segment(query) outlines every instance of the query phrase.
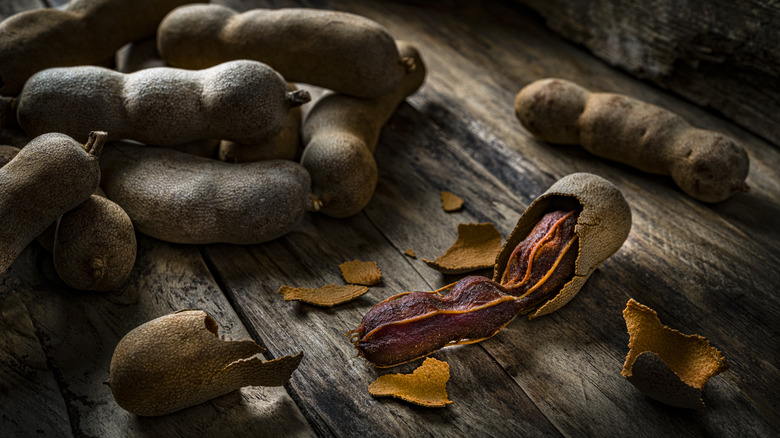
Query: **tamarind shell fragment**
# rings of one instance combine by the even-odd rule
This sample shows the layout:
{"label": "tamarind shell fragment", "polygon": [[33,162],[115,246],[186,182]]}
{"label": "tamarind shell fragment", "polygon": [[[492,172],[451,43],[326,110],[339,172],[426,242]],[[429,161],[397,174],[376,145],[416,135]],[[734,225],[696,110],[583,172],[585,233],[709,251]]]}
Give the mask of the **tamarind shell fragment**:
{"label": "tamarind shell fragment", "polygon": [[575,232],[579,239],[579,247],[575,265],[574,276],[559,292],[530,315],[530,319],[556,311],[570,301],[579,291],[590,276],[600,264],[619,249],[628,236],[631,226],[631,209],[618,188],[605,179],[593,174],[585,173],[575,173],[561,178],[531,204],[521,217],[496,258],[493,281],[500,281],[503,277],[510,256],[519,243],[525,239],[545,214],[551,211],[561,209],[575,209],[580,210],[575,227]]}
{"label": "tamarind shell fragment", "polygon": [[288,381],[302,359],[302,353],[265,362],[256,356],[266,350],[251,340],[237,341],[226,341],[218,337],[218,323],[203,310],[186,309],[163,316],[136,327],[121,339],[114,352],[110,366],[109,386],[118,405],[132,413],[143,416],[155,416],[168,414],[206,401],[245,386],[282,386]]}

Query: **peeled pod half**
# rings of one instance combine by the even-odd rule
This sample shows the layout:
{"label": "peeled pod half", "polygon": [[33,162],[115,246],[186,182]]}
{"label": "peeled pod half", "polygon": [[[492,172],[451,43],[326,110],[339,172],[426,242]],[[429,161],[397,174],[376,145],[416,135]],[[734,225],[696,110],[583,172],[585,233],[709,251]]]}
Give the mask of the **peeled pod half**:
{"label": "peeled pod half", "polygon": [[632,224],[630,207],[618,188],[604,178],[588,173],[575,173],[564,177],[553,184],[526,209],[498,255],[495,264],[493,280],[500,281],[504,276],[504,272],[515,248],[528,237],[533,229],[547,213],[558,210],[568,210],[579,211],[574,231],[578,239],[578,252],[576,257],[573,277],[557,294],[546,301],[531,314],[530,319],[556,311],[570,301],[579,291],[598,266],[620,248],[628,236]]}
{"label": "peeled pod half", "polygon": [[218,325],[213,318],[201,310],[188,309],[172,313],[147,322],[129,332],[118,344],[111,359],[109,385],[117,403],[126,410],[139,416],[154,416],[163,415],[196,405],[245,386],[282,386],[288,381],[302,359],[303,353],[263,362],[257,355],[265,350],[252,340],[240,341],[226,341],[218,337]]}

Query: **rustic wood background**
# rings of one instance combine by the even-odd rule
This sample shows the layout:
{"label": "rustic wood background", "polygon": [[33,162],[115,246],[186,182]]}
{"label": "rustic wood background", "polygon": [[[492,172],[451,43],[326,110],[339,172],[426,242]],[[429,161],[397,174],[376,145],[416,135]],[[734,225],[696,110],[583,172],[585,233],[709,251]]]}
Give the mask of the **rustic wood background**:
{"label": "rustic wood background", "polygon": [[[290,235],[262,245],[174,245],[140,235],[138,258],[129,284],[111,293],[80,292],[65,287],[54,273],[50,254],[33,242],[0,280],[0,436],[344,436],[777,436],[779,431],[780,333],[780,150],[776,144],[713,112],[614,68],[549,30],[540,15],[513,1],[471,2],[360,1],[356,0],[255,2],[235,0],[222,2],[240,9],[266,5],[332,8],[365,15],[385,25],[395,37],[417,44],[430,72],[424,87],[402,104],[384,129],[376,153],[380,180],[374,197],[364,212],[344,220],[311,213]],[[421,408],[393,399],[374,399],[366,388],[380,374],[411,371],[419,362],[381,371],[360,360],[345,336],[374,304],[400,291],[436,289],[459,278],[439,274],[421,261],[442,254],[454,240],[458,222],[493,222],[505,238],[529,203],[561,176],[584,171],[601,175],[621,188],[632,208],[634,226],[624,246],[598,269],[577,297],[558,312],[532,321],[519,317],[494,338],[478,344],[449,348],[433,354],[450,365],[449,395],[454,404],[440,409]],[[593,90],[621,92],[676,111],[698,127],[719,130],[741,141],[751,157],[749,191],[717,205],[702,204],[681,193],[668,178],[649,175],[593,157],[577,147],[553,147],[531,137],[513,117],[514,94],[531,80],[552,76],[574,80]],[[117,407],[106,384],[112,351],[123,335],[147,320],[184,308],[202,308],[214,316],[225,339],[253,339],[268,348],[267,359],[304,351],[304,359],[289,384],[281,388],[248,387],[192,408],[159,418],[137,417]],[[675,409],[650,400],[620,376],[629,338],[621,312],[630,297],[658,311],[662,322],[685,333],[701,334],[724,353],[732,368],[711,380],[705,391],[706,410]],[[384,273],[383,282],[355,301],[329,310],[283,300],[275,293],[281,285],[315,287],[329,283],[342,284],[337,264],[354,259],[376,261]],[[0,3],[0,18],[17,11],[65,3],[59,0],[5,0]],[[465,198],[464,210],[445,214],[438,198],[443,189]],[[22,135],[6,128],[0,140],[21,143]],[[418,254],[415,260],[402,254],[409,247]]]}

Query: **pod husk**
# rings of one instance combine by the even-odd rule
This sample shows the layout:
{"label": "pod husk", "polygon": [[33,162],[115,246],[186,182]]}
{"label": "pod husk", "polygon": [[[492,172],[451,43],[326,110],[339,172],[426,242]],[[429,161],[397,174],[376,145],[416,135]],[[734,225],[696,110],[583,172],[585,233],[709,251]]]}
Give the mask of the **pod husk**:
{"label": "pod husk", "polygon": [[302,359],[302,353],[265,362],[255,355],[264,352],[263,348],[251,340],[237,341],[226,341],[218,337],[218,323],[203,310],[186,309],[157,318],[135,328],[121,339],[114,352],[110,366],[109,386],[116,401],[124,409],[139,416],[154,416],[168,414],[206,401],[245,386],[281,386],[285,384]]}
{"label": "pod husk", "polygon": [[521,217],[496,258],[493,280],[500,281],[509,259],[515,247],[528,236],[533,228],[545,214],[558,209],[580,210],[574,232],[579,236],[578,254],[575,264],[574,276],[556,295],[530,314],[530,319],[551,313],[566,304],[577,294],[589,277],[600,264],[619,249],[628,236],[631,226],[631,209],[618,188],[604,178],[588,173],[575,173],[561,178],[531,204]]}
{"label": "pod husk", "polygon": [[672,406],[693,409],[705,407],[701,397],[705,384],[714,376],[729,369],[725,356],[706,339],[698,335],[686,335],[661,323],[656,312],[630,298],[623,312],[630,338],[629,349],[621,374],[632,384],[649,397]]}

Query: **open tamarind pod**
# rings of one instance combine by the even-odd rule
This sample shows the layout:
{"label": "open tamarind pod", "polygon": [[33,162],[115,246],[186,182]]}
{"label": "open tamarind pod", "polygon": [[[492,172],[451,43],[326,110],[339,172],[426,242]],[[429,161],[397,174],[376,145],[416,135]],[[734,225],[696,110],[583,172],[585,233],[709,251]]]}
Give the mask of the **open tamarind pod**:
{"label": "open tamarind pod", "polygon": [[596,175],[580,173],[567,176],[554,184],[525,211],[498,256],[493,279],[480,276],[469,276],[454,284],[450,293],[443,296],[440,291],[402,293],[389,298],[375,306],[365,315],[357,328],[349,333],[359,355],[380,367],[391,366],[417,359],[449,345],[479,342],[496,334],[518,314],[534,311],[531,318],[549,313],[561,307],[573,298],[598,265],[620,247],[628,235],[631,224],[630,209],[618,188]]}
{"label": "open tamarind pod", "polygon": [[601,263],[617,251],[626,239],[631,227],[631,209],[619,189],[605,179],[593,174],[585,173],[575,173],[562,178],[555,183],[528,207],[507,239],[496,260],[493,279],[498,282],[503,278],[514,249],[527,237],[533,228],[547,212],[562,209],[580,209],[573,231],[579,239],[577,256],[574,265],[574,276],[559,292],[529,316],[533,318],[553,312],[569,302],[579,291],[589,277]]}

